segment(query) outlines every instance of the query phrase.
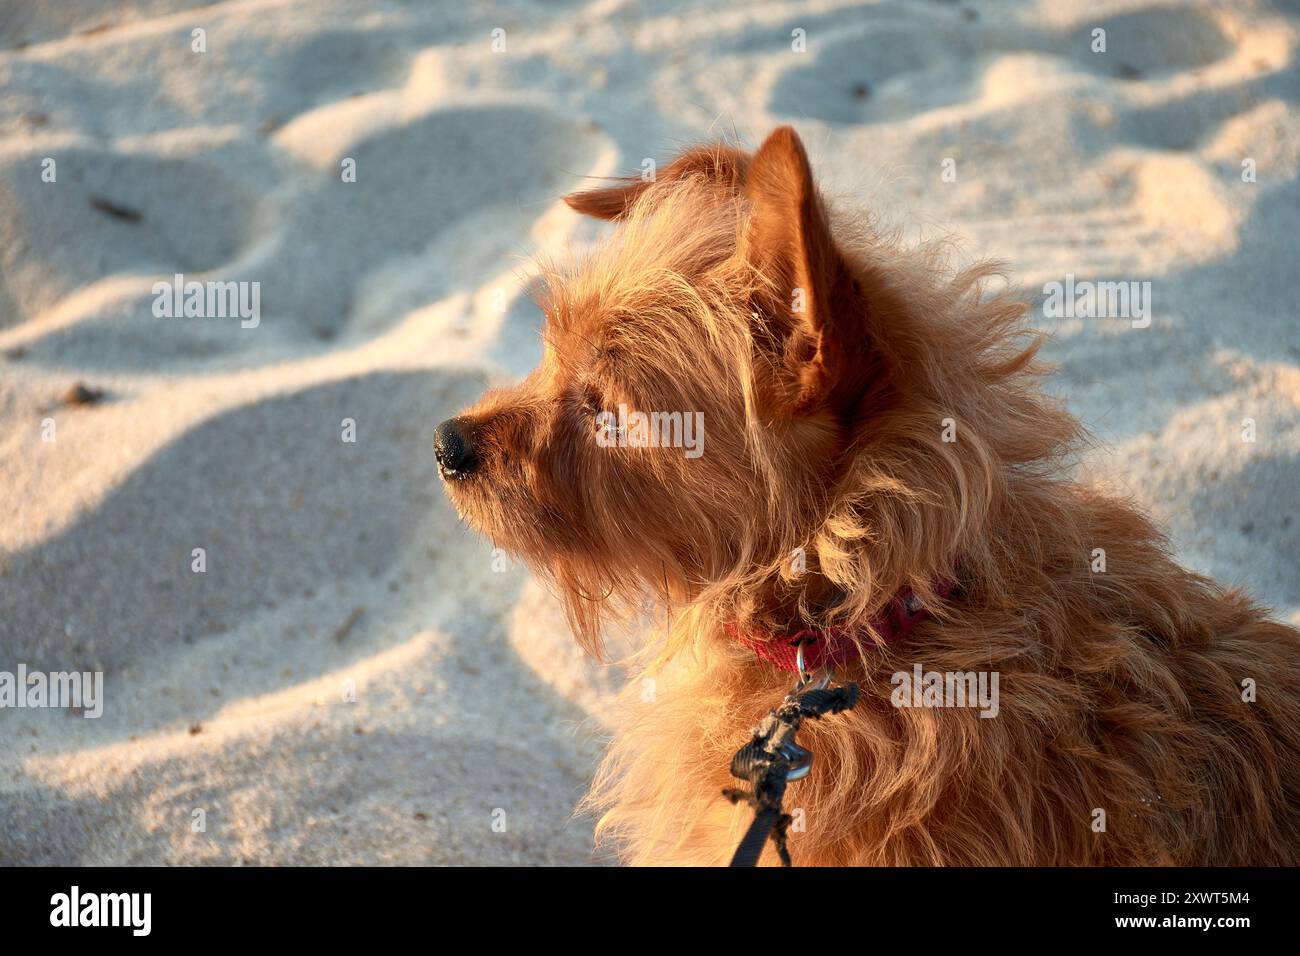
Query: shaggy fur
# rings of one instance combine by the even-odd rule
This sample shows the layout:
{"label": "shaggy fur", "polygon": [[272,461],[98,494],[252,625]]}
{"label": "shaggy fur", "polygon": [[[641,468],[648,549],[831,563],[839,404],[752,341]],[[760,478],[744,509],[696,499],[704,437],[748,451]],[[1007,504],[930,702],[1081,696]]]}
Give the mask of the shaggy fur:
{"label": "shaggy fur", "polygon": [[[640,653],[623,720],[588,801],[605,812],[598,829],[633,863],[725,864],[751,814],[723,800],[730,757],[792,682],[727,637],[727,623],[787,633],[802,627],[847,626],[860,636],[861,658],[836,676],[860,683],[863,698],[853,712],[804,725],[799,741],[817,755],[813,773],[786,795],[805,820],[790,836],[796,864],[1294,864],[1300,861],[1300,633],[1271,620],[1251,600],[1177,566],[1153,525],[1133,507],[1063,477],[1081,434],[1075,420],[1038,390],[1037,338],[1025,328],[1023,303],[988,289],[989,266],[951,273],[935,248],[903,249],[863,221],[829,219],[794,130],[780,128],[752,155],[728,146],[689,149],[651,184],[633,181],[568,198],[575,209],[620,223],[612,239],[583,262],[550,272],[544,361],[520,386],[490,393],[458,419],[479,466],[445,483],[464,518],[554,581],[579,640],[595,651],[608,614],[658,607],[664,637]],[[631,409],[704,412],[705,454],[692,461],[678,448],[601,448],[594,439],[594,415],[624,403]],[[892,707],[890,675],[921,663],[926,671],[997,671],[1001,713],[983,720],[975,709]],[[911,586],[936,613],[900,645],[882,645],[869,622],[901,587]],[[931,587],[948,577],[960,591],[940,602]],[[1243,680],[1256,681],[1258,700],[1243,701]],[[1105,549],[1106,571],[1091,568],[1096,548]],[[1094,830],[1095,810],[1105,810],[1106,830]]]}

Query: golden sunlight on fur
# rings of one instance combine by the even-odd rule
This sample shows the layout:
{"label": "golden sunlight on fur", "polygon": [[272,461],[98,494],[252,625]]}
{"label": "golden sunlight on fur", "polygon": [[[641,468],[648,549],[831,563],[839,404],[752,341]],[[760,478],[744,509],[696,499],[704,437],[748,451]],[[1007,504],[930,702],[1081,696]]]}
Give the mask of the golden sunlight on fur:
{"label": "golden sunlight on fur", "polygon": [[[555,584],[579,639],[594,651],[608,622],[632,619],[653,598],[664,636],[645,647],[622,704],[622,723],[587,801],[604,813],[598,830],[633,864],[726,864],[753,812],[722,799],[731,756],[793,681],[727,636],[729,623],[785,635],[804,627],[852,629],[862,653],[836,677],[859,683],[863,697],[853,711],[803,725],[799,742],[817,755],[812,774],[789,788],[785,808],[804,811],[789,843],[796,865],[1293,864],[1300,862],[1300,636],[1248,600],[1178,566],[1145,516],[1064,477],[1081,432],[1073,418],[1038,390],[1037,340],[1017,299],[987,289],[992,266],[951,273],[936,248],[904,249],[865,220],[827,215],[795,131],[781,127],[752,155],[728,146],[689,149],[650,185],[636,180],[569,198],[575,210],[617,221],[613,237],[583,262],[550,269],[544,361],[520,386],[491,393],[444,428],[445,486],[464,518]],[[616,406],[704,413],[705,453],[691,460],[678,448],[599,447],[593,417]],[[998,673],[1001,709],[993,720],[965,707],[894,707],[890,676],[919,664],[927,671]],[[882,644],[870,621],[903,587],[911,587],[935,615],[899,644]],[[934,593],[940,579],[958,584],[947,600]],[[1105,572],[1093,570],[1095,549],[1105,550]],[[1243,682],[1254,682],[1258,699],[1243,700]]]}

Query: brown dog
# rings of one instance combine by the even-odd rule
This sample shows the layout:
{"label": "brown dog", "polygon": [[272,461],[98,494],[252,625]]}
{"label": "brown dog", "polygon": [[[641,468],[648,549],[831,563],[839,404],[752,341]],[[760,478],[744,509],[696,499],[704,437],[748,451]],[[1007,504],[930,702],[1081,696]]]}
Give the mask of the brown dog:
{"label": "brown dog", "polygon": [[[859,223],[828,216],[795,131],[778,128],[754,155],[726,146],[689,149],[650,183],[633,181],[567,198],[573,209],[621,224],[611,240],[578,266],[550,274],[543,363],[518,387],[492,393],[438,430],[437,455],[448,493],[465,519],[555,583],[580,642],[597,650],[605,612],[641,608],[651,595],[665,615],[664,638],[643,661],[657,683],[632,682],[626,716],[589,799],[631,863],[726,863],[753,814],[722,799],[732,755],[791,686],[789,641],[796,633],[863,693],[855,709],[803,725],[798,742],[816,755],[810,775],[787,790],[791,848],[798,864],[1287,864],[1300,863],[1300,636],[1246,599],[1176,565],[1156,529],[1130,506],[1069,482],[1060,462],[1080,437],[1076,421],[1036,389],[1038,339],[1025,328],[1023,303],[985,291],[988,266],[951,274],[933,249],[902,250]],[[977,675],[997,693],[991,707],[953,701],[953,675]]]}

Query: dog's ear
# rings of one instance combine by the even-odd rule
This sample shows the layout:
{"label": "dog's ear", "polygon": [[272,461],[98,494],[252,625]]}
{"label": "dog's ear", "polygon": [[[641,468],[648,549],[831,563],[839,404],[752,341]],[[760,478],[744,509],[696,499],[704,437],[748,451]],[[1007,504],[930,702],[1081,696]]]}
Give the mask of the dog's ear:
{"label": "dog's ear", "polygon": [[713,145],[692,148],[684,152],[656,174],[654,178],[630,177],[618,178],[618,185],[574,193],[565,197],[565,202],[577,212],[605,220],[617,220],[626,216],[640,196],[656,182],[667,182],[690,176],[698,176],[738,192],[750,157],[742,151],[730,146]]}
{"label": "dog's ear", "polygon": [[770,134],[750,162],[743,190],[752,207],[749,226],[740,250],[759,278],[759,290],[753,305],[758,324],[754,336],[774,360],[776,404],[792,412],[826,401],[845,410],[862,396],[863,377],[869,373],[862,317],[866,308],[857,282],[834,242],[826,213],[814,183],[810,165],[800,138],[790,126],[780,127]]}

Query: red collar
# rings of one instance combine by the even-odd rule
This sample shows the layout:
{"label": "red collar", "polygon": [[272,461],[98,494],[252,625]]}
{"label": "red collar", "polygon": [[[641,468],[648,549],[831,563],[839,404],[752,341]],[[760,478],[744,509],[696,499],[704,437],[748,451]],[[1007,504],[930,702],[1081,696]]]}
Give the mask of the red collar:
{"label": "red collar", "polygon": [[[840,627],[823,630],[809,628],[781,637],[762,631],[743,632],[736,625],[728,624],[727,632],[761,659],[783,670],[797,674],[796,656],[798,647],[803,644],[806,670],[814,671],[828,665],[841,665],[860,655],[860,646],[853,638],[851,629]],[[917,624],[934,615],[909,588],[903,588],[872,620],[872,625],[886,644],[906,638]],[[947,582],[935,587],[935,592],[942,598],[948,597],[956,586]]]}

